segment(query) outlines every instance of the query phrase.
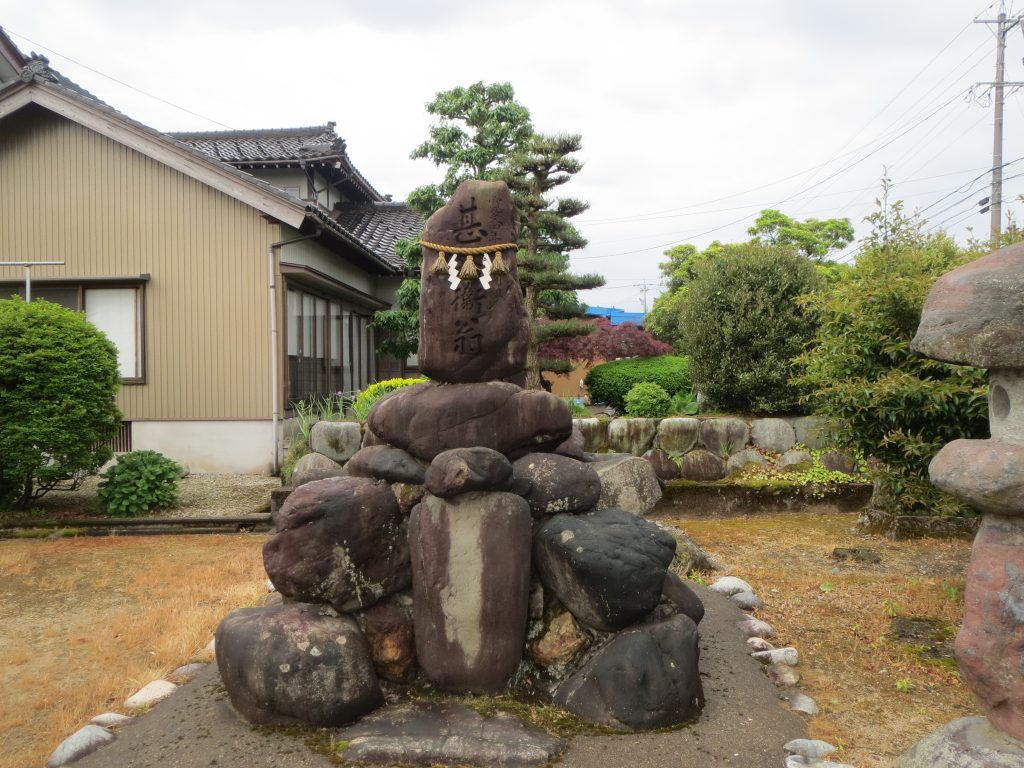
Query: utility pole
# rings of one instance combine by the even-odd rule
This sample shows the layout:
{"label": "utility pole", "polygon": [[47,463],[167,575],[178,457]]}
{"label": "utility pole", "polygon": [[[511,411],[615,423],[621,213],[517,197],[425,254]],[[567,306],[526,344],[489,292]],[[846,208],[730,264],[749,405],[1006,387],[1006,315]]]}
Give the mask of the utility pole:
{"label": "utility pole", "polygon": [[1001,235],[1002,201],[1002,168],[1004,87],[1021,87],[1024,83],[1005,83],[1004,70],[1006,34],[1021,22],[1021,16],[1009,20],[1005,12],[1000,12],[996,19],[976,19],[974,23],[996,24],[996,64],[995,81],[978,85],[991,85],[994,92],[994,118],[991,203],[990,208],[990,227],[992,247],[997,249]]}
{"label": "utility pole", "polygon": [[641,285],[641,289],[643,309],[645,316],[648,310],[647,297],[648,292],[652,289],[647,285],[645,280]]}

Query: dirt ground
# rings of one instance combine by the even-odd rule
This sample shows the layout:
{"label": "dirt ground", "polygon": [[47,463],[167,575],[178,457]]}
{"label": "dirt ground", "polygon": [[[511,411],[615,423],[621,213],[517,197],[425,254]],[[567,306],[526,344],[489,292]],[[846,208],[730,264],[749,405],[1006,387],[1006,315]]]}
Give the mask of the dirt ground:
{"label": "dirt ground", "polygon": [[[837,759],[865,768],[886,768],[913,742],[945,722],[977,711],[949,656],[949,641],[958,628],[969,542],[940,540],[900,542],[854,533],[851,515],[778,514],[726,519],[686,519],[673,512],[657,518],[686,532],[718,559],[725,571],[750,581],[767,604],[758,614],[777,628],[780,642],[795,645],[801,654],[802,689],[817,700],[821,713],[809,721],[811,733],[842,747]],[[263,535],[204,536],[0,541],[0,733],[5,734],[0,768],[40,765],[59,741],[99,712],[115,709],[137,688],[201,654],[220,618],[232,609],[257,602],[266,592],[260,552]],[[218,496],[258,503],[278,481],[258,477],[236,487],[221,476],[198,476],[183,485],[184,506],[207,514],[218,509]],[[838,561],[831,554],[836,546],[876,551],[879,563]]]}

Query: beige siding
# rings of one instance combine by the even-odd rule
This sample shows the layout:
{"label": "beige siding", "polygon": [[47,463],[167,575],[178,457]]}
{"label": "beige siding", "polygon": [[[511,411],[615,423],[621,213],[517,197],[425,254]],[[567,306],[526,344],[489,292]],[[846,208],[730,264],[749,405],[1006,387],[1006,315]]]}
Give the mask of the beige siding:
{"label": "beige siding", "polygon": [[[267,248],[279,231],[252,208],[78,124],[31,105],[0,122],[0,260],[66,260],[65,267],[34,268],[32,279],[152,276],[145,289],[145,384],[124,386],[118,400],[128,419],[258,419],[270,417]],[[22,279],[23,269],[0,267],[0,280]]]}

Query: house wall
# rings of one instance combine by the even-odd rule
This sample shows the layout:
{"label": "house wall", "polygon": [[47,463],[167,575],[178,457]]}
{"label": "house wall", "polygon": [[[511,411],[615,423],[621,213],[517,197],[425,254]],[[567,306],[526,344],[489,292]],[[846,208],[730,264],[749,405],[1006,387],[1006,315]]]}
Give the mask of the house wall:
{"label": "house wall", "polygon": [[[125,384],[117,398],[128,421],[244,421],[270,419],[269,344],[267,248],[279,230],[251,207],[82,126],[33,105],[0,120],[0,260],[66,260],[64,267],[33,268],[33,281],[151,275],[144,291],[145,384]],[[0,267],[0,280],[23,280],[22,268]]]}

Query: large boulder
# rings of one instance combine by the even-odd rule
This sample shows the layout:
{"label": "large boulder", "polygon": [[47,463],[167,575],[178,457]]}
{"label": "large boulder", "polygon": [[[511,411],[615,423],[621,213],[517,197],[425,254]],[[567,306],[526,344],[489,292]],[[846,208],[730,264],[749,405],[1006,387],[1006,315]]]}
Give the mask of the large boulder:
{"label": "large boulder", "polygon": [[601,481],[601,495],[596,505],[597,509],[614,508],[624,510],[641,516],[652,510],[662,496],[662,490],[656,474],[650,464],[641,457],[620,457],[592,463]]}
{"label": "large boulder", "polygon": [[[450,201],[427,220],[423,236],[423,276],[421,282],[419,315],[420,321],[418,364],[423,373],[435,381],[465,383],[507,378],[523,372],[530,335],[529,322],[522,301],[522,292],[518,281],[515,246],[500,251],[507,268],[506,274],[486,274],[485,267],[498,252],[470,256],[446,254],[450,269],[439,275],[432,269],[444,247],[477,247],[518,242],[519,227],[515,204],[506,183],[470,180],[460,184]],[[460,279],[457,275],[468,258],[473,260],[480,275],[478,279]],[[427,242],[443,248],[430,247]]]}
{"label": "large boulder", "polygon": [[527,621],[530,581],[531,514],[527,502],[516,494],[500,493],[468,493],[449,500],[427,495],[411,514],[409,530],[412,552],[415,636],[418,662],[428,678],[443,689],[493,694],[501,690],[521,660]]}
{"label": "large boulder", "polygon": [[425,482],[426,466],[406,451],[387,445],[366,446],[354,454],[345,466],[345,474],[354,477],[367,477],[392,483],[402,483],[414,485],[421,485]]}
{"label": "large boulder", "polygon": [[660,481],[665,482],[676,478],[679,474],[680,469],[679,465],[673,457],[665,451],[658,449],[651,449],[643,454],[642,458],[649,463]]}
{"label": "large boulder", "polygon": [[232,704],[248,721],[258,724],[285,725],[300,723],[321,727],[339,726],[357,719],[381,705],[383,697],[363,634],[352,617],[339,616],[329,607],[298,603],[236,610],[223,619],[216,632],[215,647],[218,668]]}
{"label": "large boulder", "polygon": [[703,602],[690,586],[674,572],[670,571],[666,575],[662,589],[663,598],[669,601],[677,611],[689,617],[695,624],[699,624],[703,618],[705,613]]}
{"label": "large boulder", "polygon": [[608,449],[608,429],[609,425],[606,420],[595,418],[574,419],[574,424],[579,430],[583,437],[584,442],[583,451],[593,453]]}
{"label": "large boulder", "polygon": [[698,442],[701,421],[695,418],[672,417],[660,420],[654,443],[654,447],[670,453],[682,454],[691,450]]}
{"label": "large boulder", "polygon": [[955,652],[963,678],[979,702],[982,711],[996,728],[1024,742],[1024,519],[989,514],[984,517],[973,546],[966,579],[963,622],[955,643]]}
{"label": "large boulder", "polygon": [[554,700],[586,721],[618,730],[633,731],[663,728],[687,722],[700,711],[704,697],[698,666],[699,656],[698,631],[692,620],[681,614],[666,621],[624,632],[613,639],[582,667],[555,690]]}
{"label": "large boulder", "polygon": [[345,469],[341,465],[320,453],[312,452],[301,457],[296,463],[292,471],[291,482],[292,487],[298,487],[307,483],[333,477],[342,477],[345,473]]}
{"label": "large boulder", "polygon": [[802,445],[811,450],[819,450],[824,448],[828,443],[830,436],[828,425],[824,418],[820,416],[802,416],[792,418],[791,423],[793,427],[797,443]]}
{"label": "large boulder", "polygon": [[531,453],[516,460],[513,465],[514,476],[525,481],[524,486],[530,488],[524,495],[535,517],[559,513],[575,513],[592,508],[601,496],[601,480],[592,465],[564,456],[551,454]]}
{"label": "large boulder", "polygon": [[344,421],[338,422],[321,420],[312,425],[309,435],[309,442],[311,450],[324,455],[336,462],[343,463],[347,461],[360,449],[362,441],[361,424],[357,421]]}
{"label": "large boulder", "polygon": [[699,439],[705,449],[719,456],[724,458],[746,447],[750,438],[750,430],[746,422],[735,418],[712,418],[701,421]]}
{"label": "large boulder", "polygon": [[292,599],[305,602],[325,602],[342,612],[368,607],[383,597],[408,586],[411,579],[405,521],[394,495],[388,485],[365,478],[342,477],[310,482],[293,491],[279,511],[276,532],[264,545],[263,554],[267,574],[279,592]]}
{"label": "large boulder", "polygon": [[672,561],[676,544],[672,536],[655,524],[633,514],[615,509],[605,509],[580,515],[557,515],[540,527],[534,538],[534,563],[542,582],[579,621],[593,628],[608,631],[621,629],[647,615],[659,602],[668,566]]}
{"label": "large boulder", "polygon": [[794,428],[787,420],[779,418],[759,418],[751,421],[751,440],[755,446],[774,453],[783,453],[793,447],[796,442],[796,436]]}
{"label": "large boulder", "polygon": [[954,720],[921,739],[899,758],[894,768],[1020,768],[1024,763],[1024,743],[1006,738],[1005,734],[1000,733],[983,717],[967,717]]}
{"label": "large boulder", "polygon": [[574,418],[572,431],[571,435],[561,444],[555,448],[553,452],[557,454],[570,457],[579,460],[583,460],[585,443],[585,438],[575,419]]}
{"label": "large boulder", "polygon": [[612,421],[609,425],[608,431],[611,450],[636,456],[640,456],[651,447],[658,428],[658,420],[650,418],[619,418]]}
{"label": "large boulder", "polygon": [[720,456],[710,451],[698,449],[687,453],[682,460],[680,470],[680,477],[687,480],[696,481],[713,481],[725,477],[727,473],[727,464]]}
{"label": "large boulder", "polygon": [[513,469],[512,465],[504,455],[492,449],[483,447],[449,449],[436,456],[430,464],[426,476],[426,486],[428,491],[438,497],[447,498],[472,491],[505,490],[512,479]]}
{"label": "large boulder", "polygon": [[926,299],[917,332],[910,345],[914,351],[934,359],[989,369],[1024,369],[1024,299],[1024,243],[1015,243],[950,271],[936,281]]}
{"label": "large boulder", "polygon": [[514,384],[493,381],[485,383],[458,385],[439,385],[429,382],[401,389],[375,404],[368,417],[369,428],[389,443],[429,462],[442,452],[453,448],[482,446],[495,450],[512,459],[533,451],[547,451],[555,448],[571,435],[572,421],[568,405],[561,398],[540,390],[524,390]]}

